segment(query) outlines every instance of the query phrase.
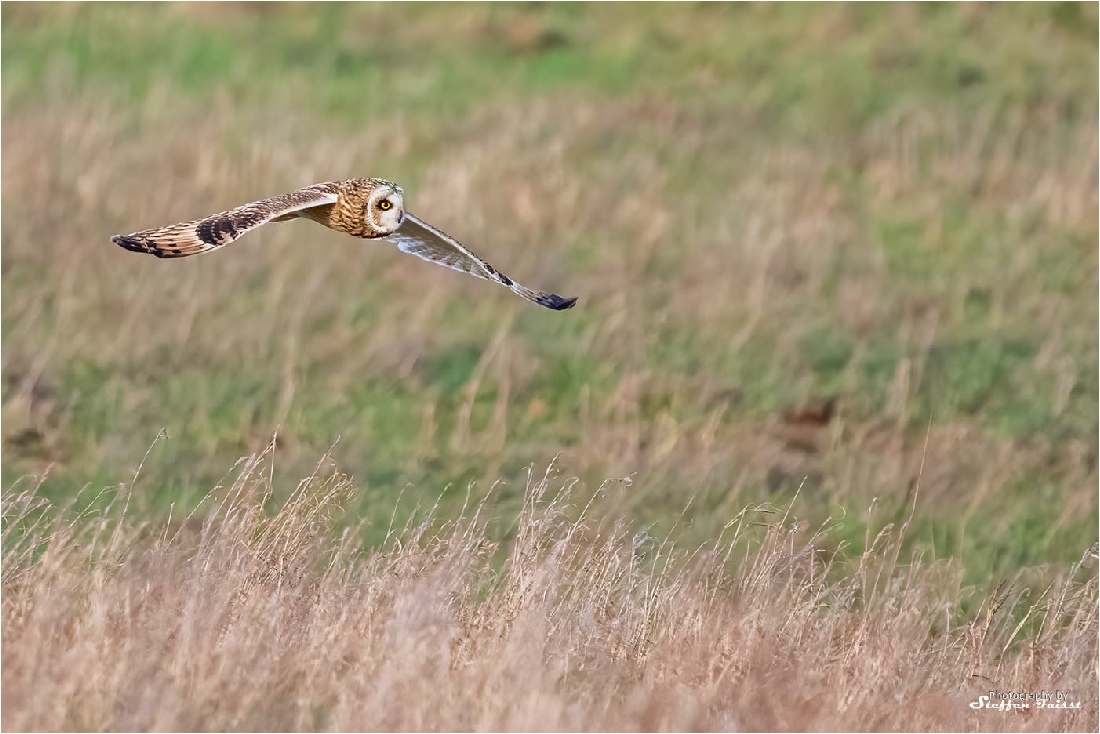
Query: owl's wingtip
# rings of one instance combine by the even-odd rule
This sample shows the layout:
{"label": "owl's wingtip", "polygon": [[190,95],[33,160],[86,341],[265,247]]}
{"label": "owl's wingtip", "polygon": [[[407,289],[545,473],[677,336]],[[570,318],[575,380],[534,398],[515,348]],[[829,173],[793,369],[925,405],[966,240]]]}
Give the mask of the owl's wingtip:
{"label": "owl's wingtip", "polygon": [[152,239],[148,237],[139,237],[132,235],[113,235],[110,239],[115,244],[129,251],[146,254],[151,254],[159,258],[172,258],[185,256],[192,253],[183,251],[179,248],[167,248],[158,244]]}
{"label": "owl's wingtip", "polygon": [[114,235],[110,237],[111,242],[127,250],[135,252],[147,252],[140,239],[126,235]]}
{"label": "owl's wingtip", "polygon": [[564,298],[555,294],[544,294],[539,298],[538,303],[550,309],[559,311],[573,308],[578,299],[577,297],[569,298]]}

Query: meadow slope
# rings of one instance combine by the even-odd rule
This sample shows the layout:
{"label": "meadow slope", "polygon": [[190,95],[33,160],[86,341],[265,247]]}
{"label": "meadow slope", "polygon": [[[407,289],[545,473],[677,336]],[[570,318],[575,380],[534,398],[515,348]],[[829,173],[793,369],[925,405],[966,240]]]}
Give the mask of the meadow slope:
{"label": "meadow slope", "polygon": [[[418,726],[416,719],[367,719],[337,692],[365,659],[322,675],[321,641],[346,633],[380,651],[394,616],[362,617],[365,598],[405,577],[386,564],[414,564],[435,580],[406,590],[440,600],[431,644],[470,639],[447,660],[481,672],[431,688],[441,717],[418,725],[617,727],[814,727],[810,702],[783,720],[777,698],[754,713],[724,687],[743,682],[745,695],[827,696],[819,727],[888,728],[911,720],[872,717],[877,659],[929,728],[1000,727],[941,704],[995,669],[997,685],[1095,687],[1095,550],[1098,537],[1098,169],[1096,4],[935,5],[101,4],[2,5],[2,206],[0,314],[4,515],[4,698],[62,666],[114,669],[53,720],[45,698],[4,714],[6,726]],[[540,310],[491,285],[301,221],[265,227],[218,253],[171,262],[135,255],[110,244],[110,235],[189,219],[314,182],[377,175],[404,185],[408,209],[452,233],[518,281],[581,299],[569,313]],[[342,488],[337,528],[318,531],[290,588],[263,577],[239,618],[271,610],[271,637],[238,638],[240,661],[225,656],[218,638],[181,639],[233,607],[229,590],[247,577],[205,578],[201,563],[251,566],[257,536],[212,510],[240,462],[262,454],[270,464],[259,491],[269,516],[284,508],[322,455]],[[530,608],[501,569],[524,565],[525,472],[552,463],[575,483],[570,506],[588,507],[585,528],[624,528],[611,547],[582,531],[563,541],[574,562]],[[748,508],[786,508],[799,525],[767,519],[794,547],[742,534],[745,551],[719,562],[705,553],[662,570],[688,606],[653,602],[592,577],[583,560],[629,550],[628,538],[667,538],[679,548],[711,548]],[[209,723],[154,716],[118,687],[151,643],[176,667],[142,697],[173,690],[182,713],[198,671],[226,685],[251,660],[269,662],[291,694],[281,710],[256,691],[211,705]],[[509,683],[485,668],[505,644],[533,645],[547,665],[526,704],[512,688],[499,709],[460,717],[462,697]],[[652,719],[628,707],[634,691],[694,699],[684,718]],[[473,507],[496,519],[454,543],[435,533]],[[1012,719],[1009,728],[1096,728],[1096,700],[1090,712],[1057,720]],[[501,606],[559,620],[511,639]],[[210,602],[179,628],[176,582]],[[421,542],[394,547],[391,527],[415,526],[436,506]],[[157,531],[188,517],[208,534],[170,542]],[[779,575],[746,593],[757,552]],[[566,633],[601,635],[590,667]],[[359,552],[321,570],[335,536]],[[682,671],[670,650],[689,644],[707,647]],[[620,650],[640,624],[661,644]],[[51,534],[50,553],[17,551],[35,533]],[[604,621],[587,584],[619,600]],[[613,704],[577,696],[594,675]],[[135,625],[132,641],[115,645],[115,614]],[[861,558],[885,567],[873,594]],[[410,686],[411,670],[390,670],[395,686]],[[842,679],[854,699],[822,687]],[[297,632],[286,613],[317,622]],[[24,517],[19,503],[49,503]],[[394,627],[397,646],[417,637]]]}

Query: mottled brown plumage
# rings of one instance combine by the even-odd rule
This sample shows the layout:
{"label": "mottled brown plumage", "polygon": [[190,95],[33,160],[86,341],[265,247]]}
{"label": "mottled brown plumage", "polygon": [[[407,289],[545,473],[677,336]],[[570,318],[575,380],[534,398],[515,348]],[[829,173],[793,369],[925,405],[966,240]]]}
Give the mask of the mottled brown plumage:
{"label": "mottled brown plumage", "polygon": [[330,228],[356,237],[387,240],[395,243],[402,251],[461,272],[499,283],[525,299],[554,310],[570,309],[577,300],[527,288],[507,277],[448,235],[405,211],[402,188],[384,179],[349,179],[341,181],[314,184],[293,192],[253,202],[201,219],[111,237],[114,243],[130,251],[152,254],[161,258],[179,258],[219,249],[263,224],[306,218]]}

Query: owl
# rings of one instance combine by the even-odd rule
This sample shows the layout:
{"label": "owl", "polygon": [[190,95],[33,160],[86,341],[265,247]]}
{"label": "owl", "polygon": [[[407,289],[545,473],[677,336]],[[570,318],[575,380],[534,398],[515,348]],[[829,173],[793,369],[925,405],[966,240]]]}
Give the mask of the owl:
{"label": "owl", "polygon": [[400,250],[437,264],[503,285],[521,297],[552,310],[562,310],[572,308],[577,300],[527,288],[502,273],[447,234],[404,210],[403,188],[387,180],[358,178],[311,185],[289,193],[260,200],[200,219],[111,237],[112,242],[130,251],[151,254],[161,258],[185,257],[219,249],[264,224],[304,218],[359,238],[386,240],[397,245]]}

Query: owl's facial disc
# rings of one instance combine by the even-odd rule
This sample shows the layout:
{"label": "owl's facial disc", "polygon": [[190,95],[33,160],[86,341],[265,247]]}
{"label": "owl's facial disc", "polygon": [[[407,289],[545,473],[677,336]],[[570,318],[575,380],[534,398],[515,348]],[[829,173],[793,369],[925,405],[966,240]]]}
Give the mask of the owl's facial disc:
{"label": "owl's facial disc", "polygon": [[398,187],[392,185],[379,188],[369,199],[367,205],[367,219],[372,225],[378,236],[385,236],[396,231],[403,222],[405,215],[402,190]]}

